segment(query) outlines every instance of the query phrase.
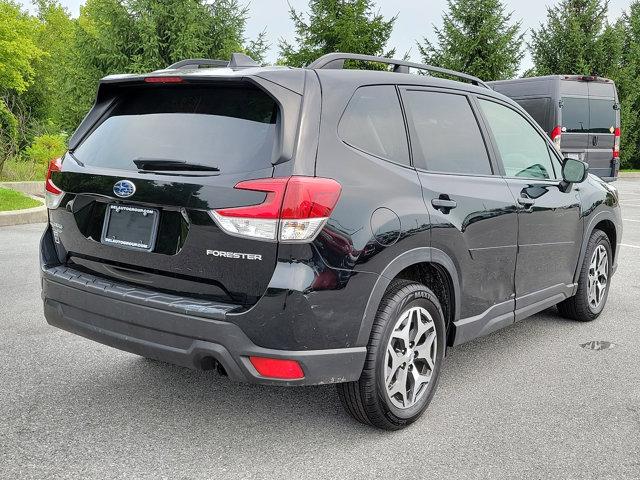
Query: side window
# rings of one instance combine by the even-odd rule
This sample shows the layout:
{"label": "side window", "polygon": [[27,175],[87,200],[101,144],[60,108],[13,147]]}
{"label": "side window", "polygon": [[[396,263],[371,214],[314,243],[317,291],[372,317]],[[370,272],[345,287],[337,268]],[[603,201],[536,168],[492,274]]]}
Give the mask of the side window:
{"label": "side window", "polygon": [[615,103],[613,99],[592,99],[590,101],[590,120],[589,131],[590,133],[613,134],[614,132],[616,121],[616,113],[614,109]]}
{"label": "side window", "polygon": [[466,96],[457,94],[412,90],[408,90],[404,98],[409,121],[412,126],[412,146],[414,154],[414,163],[416,167],[436,172],[468,174],[492,174],[488,153],[476,119]]}
{"label": "side window", "polygon": [[570,133],[586,133],[589,128],[589,103],[587,97],[562,97],[562,106],[561,110],[563,131]]}
{"label": "side window", "polygon": [[550,115],[550,111],[551,97],[541,97],[537,98],[516,99],[514,100],[528,112],[531,116],[546,132],[550,133],[552,129]]}
{"label": "side window", "polygon": [[402,164],[409,165],[408,145],[404,121],[395,87],[390,85],[360,87],[351,99],[340,121],[338,128],[338,134],[343,141],[353,147],[375,156]]}
{"label": "side window", "polygon": [[492,101],[479,99],[480,104],[495,138],[497,145],[505,170],[506,176],[511,177],[538,178],[544,179],[557,178],[552,165],[547,142],[523,116],[516,111]]}

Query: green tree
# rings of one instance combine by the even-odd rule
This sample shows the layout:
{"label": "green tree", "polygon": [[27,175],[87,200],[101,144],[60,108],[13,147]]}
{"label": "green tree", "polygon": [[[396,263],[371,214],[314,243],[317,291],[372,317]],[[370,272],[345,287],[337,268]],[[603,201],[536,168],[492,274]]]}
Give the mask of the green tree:
{"label": "green tree", "polygon": [[636,87],[640,81],[640,0],[634,0],[631,4],[628,11],[624,13],[618,24],[619,31],[623,40],[621,68],[619,74],[616,79],[621,105],[622,136],[621,141],[621,161],[623,167],[640,168],[640,90]]}
{"label": "green tree", "polygon": [[244,32],[249,9],[235,0],[116,0],[88,0],[81,9],[75,37],[75,62],[79,67],[72,97],[77,99],[68,111],[69,119],[65,123],[76,126],[93,101],[98,80],[107,74],[143,72],[163,68],[181,59],[201,57],[227,59],[235,52],[249,52],[261,60],[267,48],[264,33],[245,45]]}
{"label": "green tree", "polygon": [[384,52],[397,16],[387,19],[379,13],[374,13],[374,2],[370,0],[311,0],[309,4],[309,12],[307,16],[293,8],[289,11],[296,34],[295,45],[283,40],[279,41],[280,57],[279,63],[301,67],[307,65],[322,55],[337,51],[390,57],[395,53],[395,49]]}
{"label": "green tree", "polygon": [[34,74],[33,61],[42,56],[43,52],[35,43],[34,37],[38,27],[37,21],[21,10],[17,4],[11,1],[0,0],[0,92],[14,91],[20,93],[26,90],[30,83]]}
{"label": "green tree", "polygon": [[561,74],[575,74],[613,76],[619,64],[622,40],[616,28],[607,22],[608,0],[563,0],[554,7],[548,7],[546,23],[540,25],[540,29],[532,30],[529,46],[534,64],[533,74],[538,75]]}
{"label": "green tree", "polygon": [[521,22],[512,23],[512,13],[507,13],[501,0],[448,0],[448,13],[444,14],[442,28],[434,27],[437,40],[435,44],[425,38],[423,44],[417,43],[424,62],[438,66],[467,73],[486,80],[510,79],[517,74],[523,55],[523,34],[521,30]]}
{"label": "green tree", "polygon": [[62,93],[70,91],[71,87],[77,80],[75,74],[77,70],[74,61],[72,48],[75,40],[75,22],[71,17],[69,12],[56,0],[34,0],[37,10],[38,29],[34,37],[37,46],[46,54],[32,62],[34,73],[33,82],[21,98],[26,110],[30,112],[33,134],[40,134],[47,130],[57,133],[60,129],[71,128],[64,123],[65,111],[74,99]]}
{"label": "green tree", "polygon": [[14,154],[18,146],[20,125],[19,119],[11,108],[19,94],[23,93],[32,82],[35,72],[33,66],[33,62],[42,56],[43,52],[36,44],[34,39],[38,26],[37,21],[21,10],[17,4],[6,0],[0,0],[0,170],[7,156]]}

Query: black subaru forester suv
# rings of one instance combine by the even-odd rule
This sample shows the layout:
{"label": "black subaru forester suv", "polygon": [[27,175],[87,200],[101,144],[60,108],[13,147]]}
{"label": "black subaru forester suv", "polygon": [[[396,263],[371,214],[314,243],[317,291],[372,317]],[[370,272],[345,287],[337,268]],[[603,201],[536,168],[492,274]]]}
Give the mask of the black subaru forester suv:
{"label": "black subaru forester suv", "polygon": [[[622,228],[617,190],[587,173],[584,162],[561,158],[549,139],[522,108],[473,77],[420,64],[352,54],[328,54],[305,68],[258,67],[250,58],[236,54],[231,61],[187,60],[150,74],[109,76],[101,80],[95,104],[70,140],[68,153],[50,165],[46,183],[49,223],[41,244],[42,294],[46,319],[52,325],[128,352],[189,367],[217,370],[235,380],[278,385],[338,384],[339,398],[355,419],[385,429],[398,429],[418,419],[433,396],[447,348],[487,334],[556,304],[560,314],[583,322],[596,319],[604,307],[618,254]],[[345,61],[386,63],[387,72],[343,68]],[[408,74],[410,67],[432,75]]]}

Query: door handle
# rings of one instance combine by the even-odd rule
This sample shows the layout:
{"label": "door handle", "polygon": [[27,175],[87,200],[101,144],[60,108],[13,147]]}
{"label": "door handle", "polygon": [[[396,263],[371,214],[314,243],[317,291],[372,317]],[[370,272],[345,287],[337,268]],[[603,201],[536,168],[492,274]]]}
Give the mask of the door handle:
{"label": "door handle", "polygon": [[445,213],[452,209],[457,207],[457,202],[448,198],[449,197],[445,195],[441,195],[441,197],[432,199],[431,202],[432,206],[436,209],[441,210]]}
{"label": "door handle", "polygon": [[521,196],[517,200],[520,205],[528,208],[529,207],[533,206],[535,204],[535,200],[527,197],[523,197]]}

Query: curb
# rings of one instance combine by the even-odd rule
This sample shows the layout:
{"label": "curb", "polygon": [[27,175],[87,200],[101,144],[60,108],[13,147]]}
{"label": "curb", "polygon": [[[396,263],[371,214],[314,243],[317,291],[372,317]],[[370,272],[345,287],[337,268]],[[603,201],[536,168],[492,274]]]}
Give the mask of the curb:
{"label": "curb", "polygon": [[640,178],[640,172],[628,172],[620,171],[619,174],[619,178]]}
{"label": "curb", "polygon": [[31,195],[30,196],[43,204],[40,206],[26,209],[0,212],[0,227],[25,224],[38,223],[44,223],[48,221],[48,216],[47,209],[42,198]]}
{"label": "curb", "polygon": [[44,181],[26,181],[22,182],[0,182],[0,188],[4,188],[14,190],[32,196],[43,197],[45,196],[44,185]]}

